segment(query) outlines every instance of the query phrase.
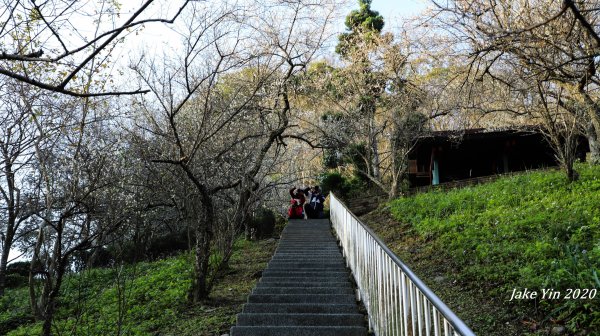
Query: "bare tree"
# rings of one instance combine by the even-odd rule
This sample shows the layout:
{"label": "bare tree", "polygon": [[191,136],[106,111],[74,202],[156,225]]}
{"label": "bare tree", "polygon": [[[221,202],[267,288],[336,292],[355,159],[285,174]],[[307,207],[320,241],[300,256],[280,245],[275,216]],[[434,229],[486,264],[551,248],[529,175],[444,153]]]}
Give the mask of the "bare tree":
{"label": "bare tree", "polygon": [[31,169],[34,155],[34,145],[38,135],[36,129],[28,122],[30,115],[25,105],[32,103],[23,101],[15,92],[20,92],[30,100],[35,100],[35,93],[25,95],[24,91],[28,91],[26,85],[10,80],[3,80],[0,118],[0,219],[0,242],[1,246],[0,257],[0,297],[4,294],[6,272],[9,254],[15,243],[19,241],[21,236],[27,232],[24,228],[24,224],[36,210],[37,203],[32,198],[30,180],[27,175]]}
{"label": "bare tree", "polygon": [[71,264],[72,257],[78,252],[90,249],[102,235],[107,234],[117,229],[124,219],[98,220],[102,217],[110,215],[109,210],[101,204],[108,200],[102,198],[101,192],[118,181],[112,178],[117,176],[117,168],[112,164],[113,152],[116,142],[106,124],[109,120],[103,112],[110,106],[88,98],[82,102],[52,97],[52,102],[45,102],[41,111],[35,106],[29,106],[28,111],[39,135],[34,144],[35,154],[35,163],[33,169],[38,181],[35,191],[41,204],[33,218],[38,225],[35,230],[36,237],[30,252],[32,256],[29,281],[30,289],[30,303],[34,316],[43,321],[43,335],[50,335],[54,314],[56,310],[63,280]]}
{"label": "bare tree", "polygon": [[293,79],[319,49],[327,36],[324,32],[331,20],[334,3],[325,0],[307,4],[302,1],[265,1],[246,8],[225,5],[218,9],[210,9],[200,3],[190,6],[188,25],[181,33],[185,38],[182,58],[168,57],[159,65],[152,60],[133,66],[144,82],[151,89],[154,96],[140,101],[145,117],[138,122],[145,134],[139,137],[159,139],[160,147],[149,148],[148,157],[153,163],[177,167],[186,178],[179,182],[192,186],[186,195],[178,195],[179,200],[184,200],[188,220],[193,222],[195,233],[195,273],[191,297],[194,302],[206,298],[211,288],[208,282],[210,253],[218,220],[216,203],[222,193],[235,189],[233,221],[239,228],[245,221],[255,193],[260,187],[260,176],[268,156],[277,153],[272,150],[280,143],[289,125],[292,109],[290,96],[293,92]]}
{"label": "bare tree", "polygon": [[[537,109],[542,125],[542,130],[545,134],[551,146],[554,148],[558,162],[570,181],[574,181],[578,179],[578,174],[574,169],[574,164],[577,158],[578,137],[583,133],[581,129],[583,115],[582,110],[575,107],[567,109],[556,102],[561,101],[560,96],[562,92],[559,88],[558,93],[553,91],[550,84],[542,82],[537,83],[539,102]],[[552,98],[558,97],[557,101]]]}
{"label": "bare tree", "polygon": [[[600,11],[597,1],[577,1],[569,0],[557,1],[535,0],[517,1],[462,1],[434,2],[438,10],[435,14],[441,27],[457,38],[464,51],[469,53],[470,60],[468,70],[473,79],[480,80],[486,77],[490,78],[498,85],[512,85],[504,80],[507,66],[518,71],[524,81],[548,83],[543,86],[560,88],[560,97],[553,93],[547,97],[563,108],[571,106],[580,106],[586,114],[586,118],[579,118],[575,110],[570,110],[576,119],[584,123],[583,128],[587,130],[592,154],[592,162],[596,163],[600,162],[600,147],[597,140],[600,133],[600,110],[598,106],[598,76],[596,71],[600,46],[600,39],[598,35],[598,23]],[[536,94],[536,85],[532,94]]]}
{"label": "bare tree", "polygon": [[99,91],[86,90],[84,84],[79,80],[83,75],[83,70],[92,67],[96,72],[101,72],[103,65],[118,44],[122,42],[134,31],[145,25],[152,24],[172,24],[191,1],[181,1],[174,12],[161,15],[148,15],[148,13],[164,12],[156,8],[161,4],[153,0],[144,1],[129,13],[124,12],[123,5],[115,1],[84,2],[52,0],[40,2],[34,1],[4,0],[0,16],[0,74],[46,90],[81,97],[147,93],[147,89],[138,89],[130,91],[110,91],[101,84],[97,84]]}

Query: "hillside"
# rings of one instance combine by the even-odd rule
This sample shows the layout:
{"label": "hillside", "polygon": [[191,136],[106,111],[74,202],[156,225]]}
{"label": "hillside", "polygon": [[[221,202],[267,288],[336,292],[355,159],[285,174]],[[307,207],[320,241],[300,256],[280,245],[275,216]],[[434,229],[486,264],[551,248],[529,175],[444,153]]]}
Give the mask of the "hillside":
{"label": "hillside", "polygon": [[[153,262],[144,262],[117,268],[94,269],[67,276],[61,297],[61,304],[53,327],[57,335],[216,335],[226,334],[235,321],[235,317],[271,256],[276,246],[276,241],[272,239],[256,242],[238,240],[226,276],[217,282],[209,300],[200,305],[189,306],[187,298],[193,264],[189,253]],[[7,295],[0,299],[0,335],[17,336],[40,335],[41,325],[33,322],[29,312],[27,287],[8,289]]]}
{"label": "hillside", "polygon": [[[595,335],[600,328],[600,282],[598,274],[600,267],[600,168],[578,165],[577,169],[581,176],[578,182],[568,183],[562,172],[554,171],[535,172],[504,178],[489,184],[448,191],[435,191],[394,200],[363,218],[385,242],[423,278],[427,284],[480,335],[541,335],[552,334]],[[518,296],[527,290],[537,292],[538,298]]]}

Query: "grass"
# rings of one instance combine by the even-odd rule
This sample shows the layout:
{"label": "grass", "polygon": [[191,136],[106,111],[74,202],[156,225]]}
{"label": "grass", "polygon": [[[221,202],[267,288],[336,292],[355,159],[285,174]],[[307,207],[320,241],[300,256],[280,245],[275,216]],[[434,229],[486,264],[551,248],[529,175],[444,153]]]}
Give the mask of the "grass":
{"label": "grass", "polygon": [[[580,174],[580,180],[570,184],[560,171],[534,172],[500,179],[492,183],[448,191],[436,191],[398,199],[365,218],[368,223],[400,257],[408,262],[415,270],[479,335],[501,335],[546,334],[556,327],[563,325],[570,334],[592,335],[600,329],[600,293],[593,299],[566,299],[567,291],[575,289],[600,289],[599,273],[600,267],[600,168],[581,164],[576,167]],[[524,291],[524,287],[542,293],[543,288],[561,292],[561,299],[510,300],[513,289]]]}
{"label": "grass", "polygon": [[235,316],[241,309],[251,291],[255,286],[260,276],[260,272],[264,269],[272,256],[276,247],[276,242],[272,240],[253,242],[241,240],[236,244],[236,250],[230,260],[230,270],[215,287],[211,295],[211,299],[203,304],[187,309],[179,319],[173,321],[161,331],[160,335],[187,336],[210,335],[221,335],[229,332],[230,327],[235,324]]}
{"label": "grass", "polygon": [[[228,332],[247,297],[276,247],[275,240],[253,242],[238,240],[227,273],[215,286],[209,299],[198,305],[189,305],[187,300],[192,271],[192,255],[186,254],[154,262],[144,262],[126,267],[107,269],[94,269],[68,276],[63,287],[60,304],[53,327],[56,335],[221,335]],[[14,336],[40,334],[41,324],[33,321],[29,314],[27,288],[10,289],[0,301],[0,334]]]}

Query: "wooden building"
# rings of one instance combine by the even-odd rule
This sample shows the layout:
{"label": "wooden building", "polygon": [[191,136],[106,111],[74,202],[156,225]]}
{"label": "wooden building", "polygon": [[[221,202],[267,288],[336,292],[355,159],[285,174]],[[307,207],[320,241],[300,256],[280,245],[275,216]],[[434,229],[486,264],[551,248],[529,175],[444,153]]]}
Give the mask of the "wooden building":
{"label": "wooden building", "polygon": [[[434,185],[447,182],[511,172],[555,166],[558,164],[555,154],[543,134],[532,129],[493,130],[479,129],[471,129],[463,131],[443,131],[433,132],[420,138],[408,156],[409,160],[409,181],[411,187]],[[584,161],[587,150],[587,143],[583,137],[578,150],[578,155]]]}

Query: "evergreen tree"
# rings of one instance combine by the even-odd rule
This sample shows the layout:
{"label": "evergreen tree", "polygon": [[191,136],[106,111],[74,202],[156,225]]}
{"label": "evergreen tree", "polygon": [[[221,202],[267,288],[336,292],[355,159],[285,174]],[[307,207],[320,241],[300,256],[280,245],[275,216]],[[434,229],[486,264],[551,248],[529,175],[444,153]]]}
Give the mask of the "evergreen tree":
{"label": "evergreen tree", "polygon": [[375,124],[376,105],[381,93],[382,85],[374,75],[369,57],[370,51],[376,49],[381,40],[381,34],[384,24],[383,17],[376,11],[370,10],[371,0],[359,0],[360,9],[351,11],[344,22],[348,31],[339,35],[339,42],[335,50],[342,58],[351,63],[350,67],[356,70],[360,83],[357,89],[361,93],[356,104],[356,109],[359,115],[365,118],[364,123],[368,130],[367,149],[367,161],[369,165],[368,171],[377,180],[380,176],[379,170],[380,162],[377,135],[379,130]]}
{"label": "evergreen tree", "polygon": [[371,4],[372,0],[359,0],[360,9],[351,11],[349,15],[346,17],[345,24],[347,32],[343,33],[339,36],[339,42],[336,48],[336,52],[345,58],[356,48],[361,46],[363,43],[367,43],[372,40],[373,35],[380,35],[384,25],[384,18],[376,11],[371,10]]}

